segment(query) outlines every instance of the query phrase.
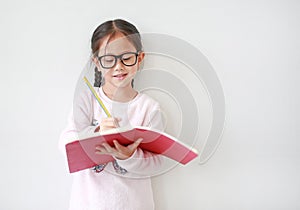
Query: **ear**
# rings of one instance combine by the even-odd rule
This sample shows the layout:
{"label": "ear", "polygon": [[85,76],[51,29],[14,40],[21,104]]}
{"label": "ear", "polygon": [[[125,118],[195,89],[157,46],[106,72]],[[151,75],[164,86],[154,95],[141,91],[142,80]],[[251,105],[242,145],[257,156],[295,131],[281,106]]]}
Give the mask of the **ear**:
{"label": "ear", "polygon": [[146,54],[142,51],[141,51],[138,56],[138,68],[141,68],[139,67],[143,65],[142,61],[143,62],[145,55]]}
{"label": "ear", "polygon": [[101,69],[100,66],[98,58],[95,56],[92,57],[92,61],[97,67],[99,71]]}
{"label": "ear", "polygon": [[98,65],[98,61],[97,57],[93,55],[92,58],[93,63],[96,65]]}
{"label": "ear", "polygon": [[138,56],[138,61],[139,63],[143,61],[145,54],[145,52],[141,51]]}

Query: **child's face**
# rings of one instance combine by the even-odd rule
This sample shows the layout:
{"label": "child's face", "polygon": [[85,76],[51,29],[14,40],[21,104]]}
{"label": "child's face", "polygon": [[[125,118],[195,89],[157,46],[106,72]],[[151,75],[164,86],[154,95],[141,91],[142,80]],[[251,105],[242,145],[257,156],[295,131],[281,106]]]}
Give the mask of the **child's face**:
{"label": "child's face", "polygon": [[[96,62],[98,69],[102,71],[105,80],[105,84],[110,84],[117,88],[131,86],[131,82],[135,75],[144,56],[144,52],[140,52],[137,56],[137,51],[133,44],[121,33],[118,33],[108,41],[108,38],[104,38],[98,52],[98,58]],[[114,56],[121,56],[116,59]]]}

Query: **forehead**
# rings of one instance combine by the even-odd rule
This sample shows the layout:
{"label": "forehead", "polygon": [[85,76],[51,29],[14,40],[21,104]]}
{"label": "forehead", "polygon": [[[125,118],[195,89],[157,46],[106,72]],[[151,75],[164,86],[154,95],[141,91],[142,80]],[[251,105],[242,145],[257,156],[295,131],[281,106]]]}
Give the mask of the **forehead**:
{"label": "forehead", "polygon": [[112,54],[117,55],[121,54],[125,52],[135,52],[136,50],[136,49],[133,44],[129,41],[127,37],[122,34],[119,33],[112,37],[106,37],[101,43],[98,54],[101,55],[108,54]]}

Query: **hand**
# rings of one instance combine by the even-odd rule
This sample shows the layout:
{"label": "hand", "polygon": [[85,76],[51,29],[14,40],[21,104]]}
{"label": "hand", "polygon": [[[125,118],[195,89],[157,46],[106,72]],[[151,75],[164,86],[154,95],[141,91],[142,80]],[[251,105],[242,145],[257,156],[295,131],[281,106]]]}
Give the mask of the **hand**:
{"label": "hand", "polygon": [[94,132],[99,132],[119,127],[119,123],[121,120],[121,118],[117,118],[109,117],[107,118],[103,118],[101,121],[100,125],[96,128]]}
{"label": "hand", "polygon": [[116,140],[113,141],[114,145],[114,147],[112,147],[108,144],[107,143],[103,143],[102,146],[96,146],[96,154],[102,154],[111,155],[118,159],[124,160],[125,159],[129,158],[135,151],[143,139],[141,138],[140,138],[136,140],[136,141],[129,145],[125,146],[122,145]]}

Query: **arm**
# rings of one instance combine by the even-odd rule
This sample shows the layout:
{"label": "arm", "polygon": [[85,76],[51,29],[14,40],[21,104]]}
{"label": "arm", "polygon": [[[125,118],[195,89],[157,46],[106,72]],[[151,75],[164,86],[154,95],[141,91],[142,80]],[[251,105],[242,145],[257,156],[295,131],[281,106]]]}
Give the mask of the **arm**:
{"label": "arm", "polygon": [[73,105],[71,111],[69,114],[67,125],[65,129],[62,132],[60,136],[59,144],[59,148],[64,155],[65,153],[65,145],[75,140],[79,140],[81,136],[91,133],[93,133],[97,126],[96,125],[92,125],[93,115],[93,107],[92,103],[93,103],[92,99],[91,94],[85,91],[84,91],[74,100]]}
{"label": "arm", "polygon": [[152,152],[144,151],[138,147],[133,154],[133,155],[126,159],[122,160],[117,160],[118,164],[123,168],[124,168],[131,173],[135,175],[142,176],[149,176],[156,175],[161,171],[163,163],[164,163],[164,157],[161,155],[150,153]]}

